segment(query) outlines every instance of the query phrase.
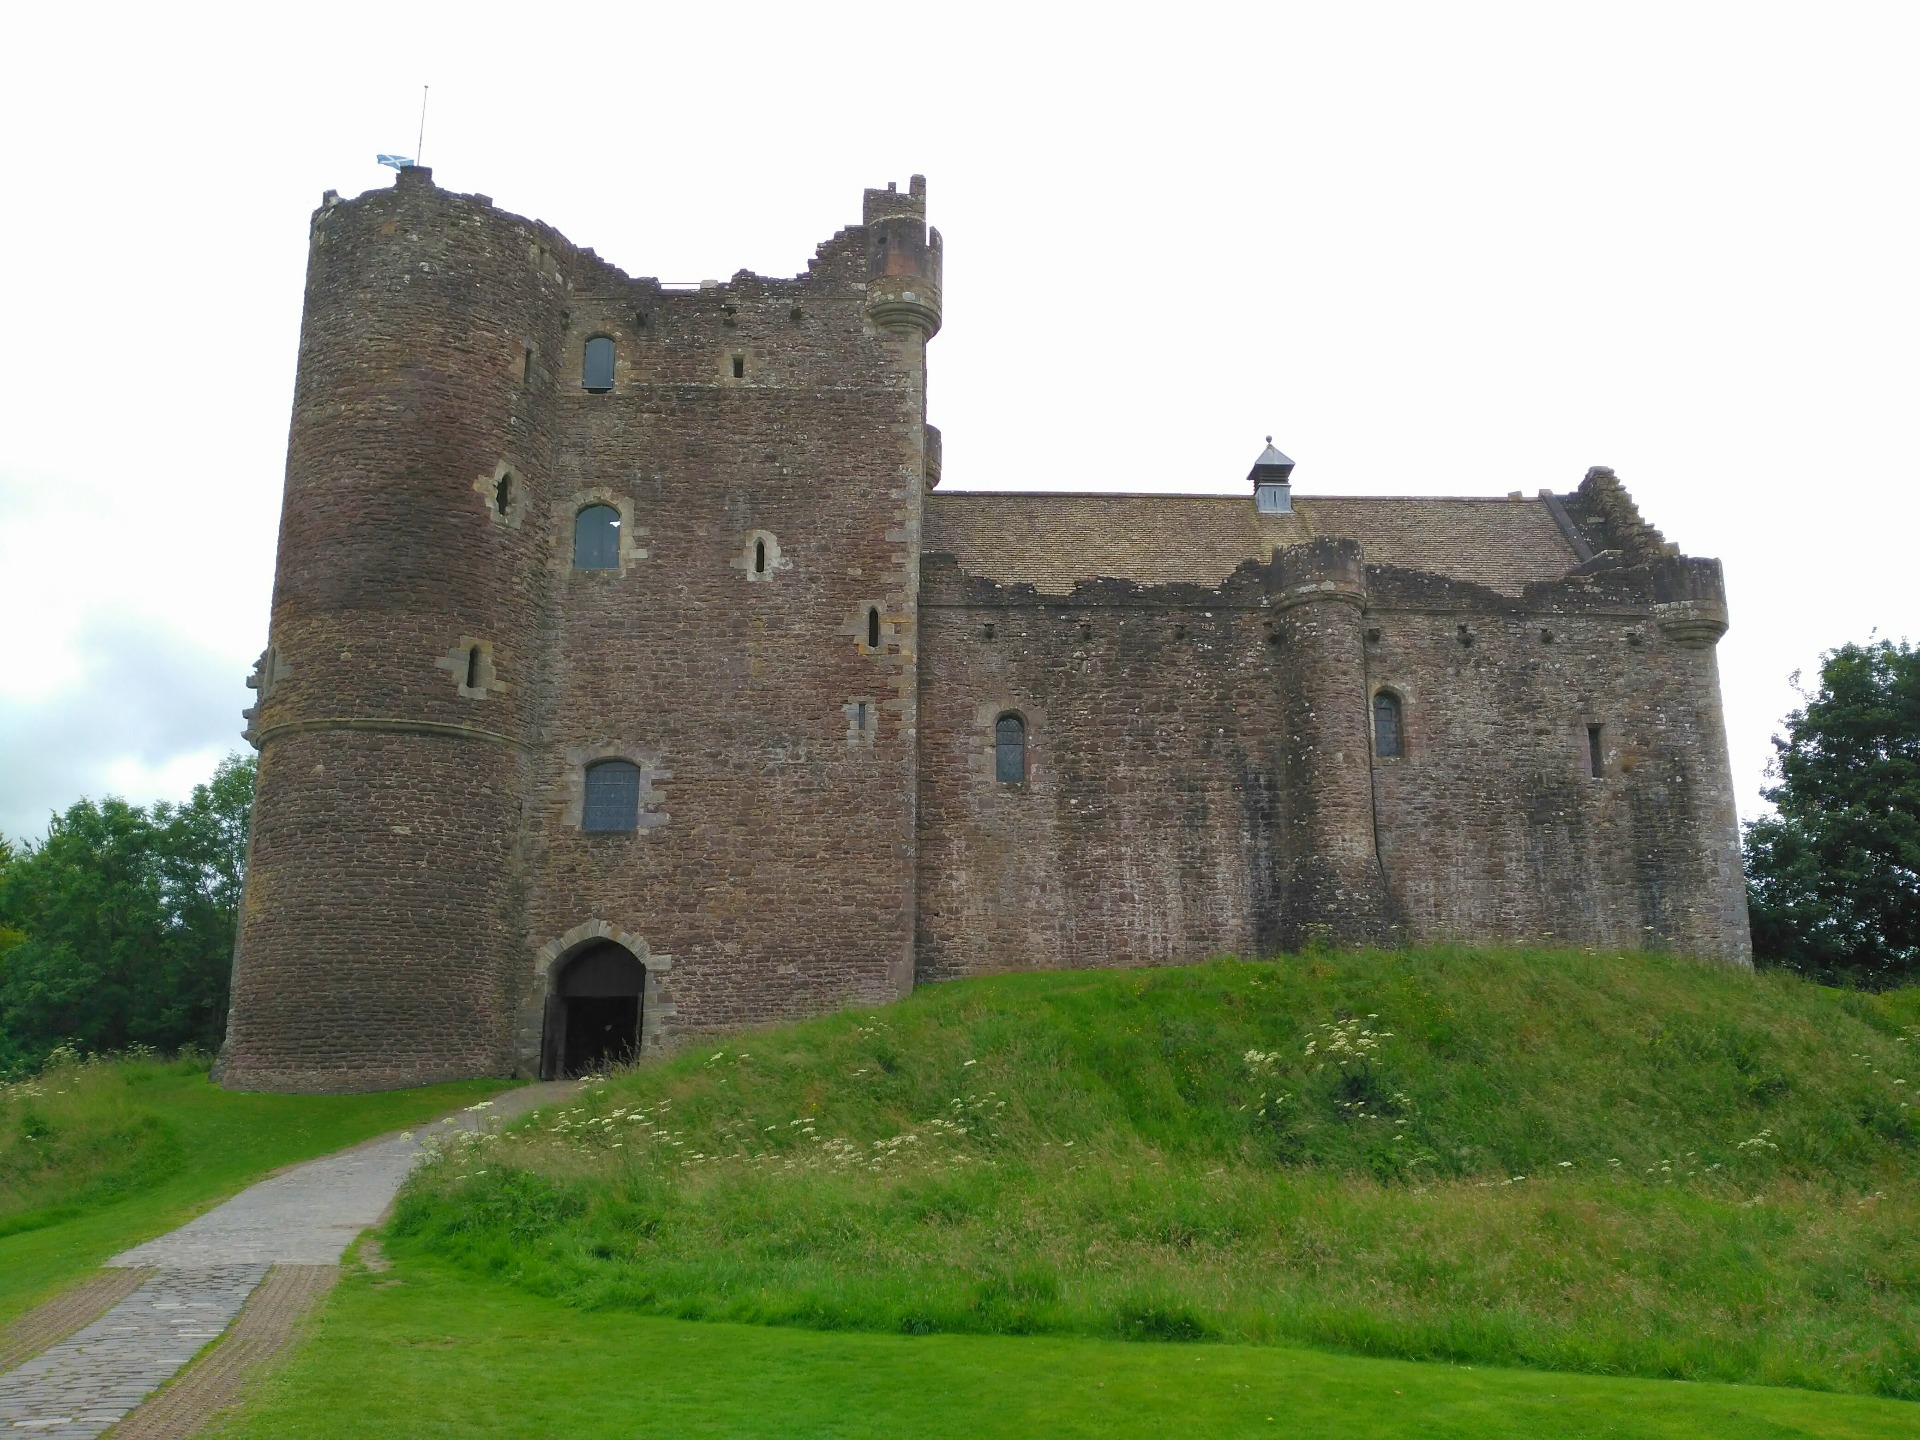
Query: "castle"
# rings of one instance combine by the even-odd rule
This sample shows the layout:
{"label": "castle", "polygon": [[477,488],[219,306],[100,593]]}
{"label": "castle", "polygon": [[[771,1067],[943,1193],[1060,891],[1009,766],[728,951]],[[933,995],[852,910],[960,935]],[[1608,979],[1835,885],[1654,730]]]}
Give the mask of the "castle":
{"label": "castle", "polygon": [[1295,497],[1291,462],[1269,444],[1239,497],[940,492],[941,436],[925,422],[927,344],[941,325],[941,237],[926,226],[924,181],[865,192],[863,220],[824,242],[802,276],[674,287],[627,275],[548,227],[445,190],[420,166],[354,201],[329,193],[314,216],[272,615],[247,732],[261,759],[222,1077],[239,1088],[352,1091],[482,1075],[574,1073],[716,1029],[890,1001],[919,982],[1009,969],[1160,964],[1303,945],[1457,940],[1665,950],[1752,963],[1713,646],[1727,625],[1719,563],[1677,555],[1601,467],[1570,493],[1459,499]]}

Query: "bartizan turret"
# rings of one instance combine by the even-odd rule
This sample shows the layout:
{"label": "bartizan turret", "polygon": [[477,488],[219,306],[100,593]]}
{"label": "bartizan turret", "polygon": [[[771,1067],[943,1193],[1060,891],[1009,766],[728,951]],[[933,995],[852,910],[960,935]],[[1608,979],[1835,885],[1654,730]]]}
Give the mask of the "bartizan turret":
{"label": "bartizan turret", "polygon": [[924,176],[913,175],[904,195],[890,184],[885,190],[869,189],[864,195],[863,215],[868,241],[867,315],[876,327],[889,331],[918,333],[923,340],[932,338],[941,326],[942,239],[938,231],[926,225],[926,188]]}

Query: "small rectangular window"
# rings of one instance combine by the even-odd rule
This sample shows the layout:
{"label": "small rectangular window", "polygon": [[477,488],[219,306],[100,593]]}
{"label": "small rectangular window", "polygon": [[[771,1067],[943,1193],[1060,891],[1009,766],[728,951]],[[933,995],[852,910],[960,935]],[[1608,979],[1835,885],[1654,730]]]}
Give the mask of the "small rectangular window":
{"label": "small rectangular window", "polygon": [[1386,690],[1375,694],[1373,705],[1375,752],[1381,758],[1399,758],[1403,753],[1403,744],[1400,701],[1396,695]]}
{"label": "small rectangular window", "polygon": [[732,376],[736,379],[744,379],[744,357],[736,355],[732,359]]}
{"label": "small rectangular window", "polygon": [[594,336],[584,343],[582,387],[592,393],[606,393],[613,388],[615,371],[616,353],[614,341],[608,336]]}
{"label": "small rectangular window", "polygon": [[1017,715],[1010,714],[1002,716],[995,724],[995,771],[997,781],[1002,784],[1023,785],[1026,779],[1025,728],[1023,720]]}
{"label": "small rectangular window", "polygon": [[1604,778],[1604,753],[1602,732],[1603,726],[1596,724],[1587,725],[1590,772],[1591,778]]}
{"label": "small rectangular window", "polygon": [[638,766],[628,761],[611,760],[594,763],[585,770],[582,828],[590,832],[629,832],[637,829],[641,771]]}

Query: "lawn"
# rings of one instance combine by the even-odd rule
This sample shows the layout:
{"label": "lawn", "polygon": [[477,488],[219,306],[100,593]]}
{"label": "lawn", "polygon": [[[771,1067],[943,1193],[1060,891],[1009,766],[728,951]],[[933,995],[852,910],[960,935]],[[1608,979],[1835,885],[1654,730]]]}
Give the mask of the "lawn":
{"label": "lawn", "polygon": [[577,1103],[498,1137],[455,1146],[402,1196],[388,1249],[433,1257],[587,1311],[911,1335],[968,1333],[1304,1346],[1388,1358],[1920,1397],[1920,991],[1868,996],[1656,956],[1458,949],[1319,955],[1152,970],[1009,975],[928,987],[900,1003],[724,1039],[588,1087]]}
{"label": "lawn", "polygon": [[1034,1436],[1154,1440],[1273,1435],[1295,1440],[1341,1440],[1414,1435],[1442,1440],[1578,1440],[1767,1440],[1771,1437],[1904,1440],[1920,1430],[1920,1408],[1904,1402],[1781,1389],[1611,1378],[1359,1358],[1274,1346],[1134,1343],[1069,1337],[901,1336],[679,1321],[623,1312],[582,1312],[428,1259],[403,1259],[388,1273],[354,1272],[340,1285],[307,1343],[212,1434],[231,1440],[315,1440],[379,1435],[541,1440],[676,1440],[695,1437],[861,1440],[1030,1440]]}
{"label": "lawn", "polygon": [[170,1230],[275,1169],[420,1123],[504,1087],[498,1079],[354,1096],[277,1095],[227,1092],[209,1082],[205,1060],[126,1059],[59,1066],[32,1080],[0,1087],[0,1324],[124,1249]]}

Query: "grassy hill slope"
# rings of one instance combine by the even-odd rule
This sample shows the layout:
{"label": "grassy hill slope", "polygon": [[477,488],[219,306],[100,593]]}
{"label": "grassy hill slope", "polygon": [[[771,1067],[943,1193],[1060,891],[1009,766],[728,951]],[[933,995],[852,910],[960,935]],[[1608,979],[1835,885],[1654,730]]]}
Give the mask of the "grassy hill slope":
{"label": "grassy hill slope", "polygon": [[1008,976],[929,988],[896,1005],[744,1036],[590,1086],[579,1106],[452,1152],[421,1175],[400,1206],[393,1241],[570,1302],[676,1316],[908,1332],[963,1331],[1303,1343],[1387,1356],[1809,1386],[1920,1398],[1920,1101],[1920,993],[1868,997],[1657,958],[1455,949],[1304,957],[1165,970]]}

